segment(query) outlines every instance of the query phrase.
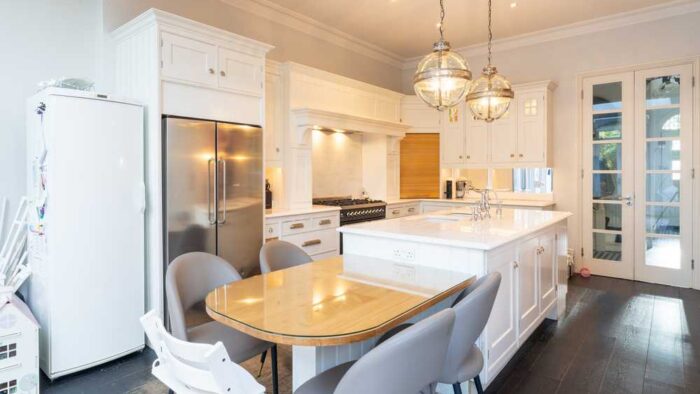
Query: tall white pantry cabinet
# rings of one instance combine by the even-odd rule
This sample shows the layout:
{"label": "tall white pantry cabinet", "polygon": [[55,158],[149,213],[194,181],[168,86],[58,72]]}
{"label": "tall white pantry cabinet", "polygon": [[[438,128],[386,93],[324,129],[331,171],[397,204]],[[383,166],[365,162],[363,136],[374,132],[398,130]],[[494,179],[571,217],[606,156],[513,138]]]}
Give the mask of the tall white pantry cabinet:
{"label": "tall white pantry cabinet", "polygon": [[30,98],[27,104],[28,189],[30,198],[28,252],[32,274],[29,281],[27,300],[40,325],[40,367],[51,379],[97,365],[144,348],[144,335],[138,319],[144,312],[144,217],[145,203],[143,149],[143,107],[133,102],[88,92],[51,88],[43,91]]}
{"label": "tall white pantry cabinet", "polygon": [[272,46],[220,29],[155,9],[150,9],[117,29],[111,34],[110,47],[114,55],[114,89],[120,95],[136,98],[146,105],[145,134],[145,153],[147,204],[146,221],[146,274],[147,280],[146,303],[148,309],[156,309],[162,317],[164,302],[164,267],[162,215],[162,114],[252,125],[264,125],[265,57]]}

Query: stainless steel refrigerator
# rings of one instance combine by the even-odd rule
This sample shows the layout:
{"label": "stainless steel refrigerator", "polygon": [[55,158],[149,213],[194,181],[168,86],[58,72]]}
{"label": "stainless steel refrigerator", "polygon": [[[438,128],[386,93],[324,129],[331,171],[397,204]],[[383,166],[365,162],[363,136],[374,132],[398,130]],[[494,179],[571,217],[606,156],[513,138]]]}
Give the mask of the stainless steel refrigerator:
{"label": "stainless steel refrigerator", "polygon": [[163,190],[165,258],[166,270],[168,264],[178,256],[191,251],[202,251],[217,255],[228,261],[245,277],[259,272],[259,251],[262,245],[263,203],[262,131],[260,127],[164,115],[162,123],[164,185]]}

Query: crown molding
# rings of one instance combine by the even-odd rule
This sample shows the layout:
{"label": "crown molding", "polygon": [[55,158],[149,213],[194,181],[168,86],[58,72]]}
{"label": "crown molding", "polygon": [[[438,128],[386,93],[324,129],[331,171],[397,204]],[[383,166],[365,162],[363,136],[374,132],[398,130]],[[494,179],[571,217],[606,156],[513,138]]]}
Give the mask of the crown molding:
{"label": "crown molding", "polygon": [[366,41],[353,36],[321,22],[267,0],[220,0],[225,3],[255,15],[283,25],[348,50],[398,68],[402,67],[406,59],[399,55]]}
{"label": "crown molding", "polygon": [[[682,15],[700,12],[700,2],[689,2],[685,0],[677,0],[670,3],[652,6],[641,9],[589,20],[501,39],[494,40],[492,45],[496,48],[495,53],[557,40],[610,30],[632,25],[664,19]],[[487,43],[482,43],[454,49],[465,57],[478,56],[487,54]],[[406,59],[402,66],[403,70],[414,69],[424,56],[419,56]]]}

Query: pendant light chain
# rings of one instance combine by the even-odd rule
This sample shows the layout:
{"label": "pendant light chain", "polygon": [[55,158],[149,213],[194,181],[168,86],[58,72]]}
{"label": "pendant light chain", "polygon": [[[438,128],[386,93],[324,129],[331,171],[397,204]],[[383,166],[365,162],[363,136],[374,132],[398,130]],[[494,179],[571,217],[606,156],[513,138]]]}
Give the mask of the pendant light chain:
{"label": "pendant light chain", "polygon": [[439,29],[440,37],[440,41],[444,41],[443,29],[445,13],[444,4],[444,0],[440,0],[440,11],[441,9],[440,16],[440,20]]}
{"label": "pendant light chain", "polygon": [[489,34],[488,41],[488,65],[491,66],[491,58],[492,36],[492,0],[489,0],[488,3],[489,8],[488,13],[488,30]]}

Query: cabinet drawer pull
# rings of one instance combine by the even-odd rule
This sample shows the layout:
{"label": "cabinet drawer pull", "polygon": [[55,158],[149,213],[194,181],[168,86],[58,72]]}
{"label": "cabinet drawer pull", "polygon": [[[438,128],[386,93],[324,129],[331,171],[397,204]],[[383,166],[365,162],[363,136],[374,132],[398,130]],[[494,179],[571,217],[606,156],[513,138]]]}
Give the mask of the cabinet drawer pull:
{"label": "cabinet drawer pull", "polygon": [[221,76],[223,77],[227,76],[226,75],[225,71],[221,70],[220,73]]}
{"label": "cabinet drawer pull", "polygon": [[274,232],[274,228],[272,227],[268,227],[268,233],[272,233]]}
{"label": "cabinet drawer pull", "polygon": [[312,240],[306,241],[302,243],[302,247],[306,247],[316,245],[321,244],[321,240],[319,239],[314,239],[316,240]]}
{"label": "cabinet drawer pull", "polygon": [[210,74],[214,74],[215,72],[216,71],[212,68],[209,68],[208,70]]}
{"label": "cabinet drawer pull", "polygon": [[395,215],[400,213],[400,210],[394,210],[393,209],[392,214],[396,214]]}
{"label": "cabinet drawer pull", "polygon": [[331,220],[329,219],[325,219],[320,221],[319,220],[319,225],[327,225],[331,224]]}
{"label": "cabinet drawer pull", "polygon": [[302,223],[295,223],[290,226],[290,229],[299,229],[304,228],[304,224]]}
{"label": "cabinet drawer pull", "polygon": [[415,210],[415,208],[411,207],[412,208],[408,208],[408,212],[414,212]]}

